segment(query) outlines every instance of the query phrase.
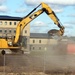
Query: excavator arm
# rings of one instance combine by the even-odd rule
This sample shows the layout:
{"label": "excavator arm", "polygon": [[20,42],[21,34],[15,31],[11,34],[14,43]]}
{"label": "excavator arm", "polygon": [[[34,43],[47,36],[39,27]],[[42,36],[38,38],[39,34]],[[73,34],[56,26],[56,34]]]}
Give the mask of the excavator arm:
{"label": "excavator arm", "polygon": [[47,4],[43,3],[41,3],[42,7],[44,11],[54,22],[54,24],[56,24],[60,29],[58,32],[60,33],[57,35],[63,35],[64,33],[64,27],[61,23],[58,18],[54,12]]}
{"label": "excavator arm", "polygon": [[[64,27],[60,24],[59,20],[55,14],[52,10],[47,4],[43,3],[42,3],[39,5],[30,12],[27,16],[23,18],[23,20],[19,22],[18,26],[17,24],[16,34],[13,44],[16,44],[18,42],[19,38],[20,35],[25,26],[29,23],[34,19],[44,12],[49,16],[60,29],[59,31],[60,35],[63,35],[64,31]],[[41,4],[42,8],[39,10],[35,12],[34,12]]]}

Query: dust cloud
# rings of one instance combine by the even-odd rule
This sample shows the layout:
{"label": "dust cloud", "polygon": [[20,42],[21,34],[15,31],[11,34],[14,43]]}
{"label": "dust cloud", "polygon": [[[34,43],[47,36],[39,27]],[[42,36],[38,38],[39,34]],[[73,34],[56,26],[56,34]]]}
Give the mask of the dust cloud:
{"label": "dust cloud", "polygon": [[[30,54],[25,54],[21,55],[23,54],[13,55],[15,54],[9,55],[5,55],[5,71],[8,72],[14,72],[12,73],[16,72],[20,73],[21,72],[31,72],[35,71],[40,72],[44,72],[48,73],[46,72],[57,71],[65,71],[63,72],[68,71],[74,71],[75,69],[75,55],[73,54],[68,54],[67,49],[67,45],[71,43],[75,43],[74,42],[70,40],[71,41],[65,42],[63,42],[59,41],[58,44],[52,45],[47,45],[47,49],[46,51],[42,50],[40,51],[36,51],[36,53],[33,51],[30,52]],[[3,55],[0,55],[0,72],[3,71],[3,67],[2,69],[3,63],[3,58],[4,60]]]}

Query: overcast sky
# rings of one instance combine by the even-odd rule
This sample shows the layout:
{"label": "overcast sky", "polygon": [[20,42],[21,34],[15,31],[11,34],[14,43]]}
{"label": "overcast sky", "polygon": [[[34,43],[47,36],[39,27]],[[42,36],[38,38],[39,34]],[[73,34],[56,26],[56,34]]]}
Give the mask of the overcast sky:
{"label": "overcast sky", "polygon": [[[19,17],[23,17],[25,16],[38,5],[42,2],[44,2],[49,5],[56,14],[59,19],[65,28],[65,34],[63,35],[71,36],[75,36],[75,32],[74,34],[75,28],[75,0],[0,0],[0,15],[5,15]],[[30,27],[31,32],[34,32],[39,33],[37,32],[42,33],[46,33],[51,29],[58,29],[58,28],[50,18],[44,13],[41,15],[36,19],[30,23],[31,29]],[[42,7],[38,8],[39,9]]]}

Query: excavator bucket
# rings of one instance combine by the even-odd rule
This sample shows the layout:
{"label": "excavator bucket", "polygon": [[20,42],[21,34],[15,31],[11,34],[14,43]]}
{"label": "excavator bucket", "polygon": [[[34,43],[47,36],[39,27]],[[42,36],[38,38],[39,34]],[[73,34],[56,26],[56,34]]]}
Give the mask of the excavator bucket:
{"label": "excavator bucket", "polygon": [[62,37],[59,30],[53,29],[48,31],[48,35],[52,37],[53,39],[57,39],[58,40]]}

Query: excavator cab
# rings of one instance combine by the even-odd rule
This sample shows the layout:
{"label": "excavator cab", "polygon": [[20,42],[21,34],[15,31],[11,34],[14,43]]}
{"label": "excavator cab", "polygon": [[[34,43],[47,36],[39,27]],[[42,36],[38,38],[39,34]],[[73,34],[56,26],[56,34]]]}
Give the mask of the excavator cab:
{"label": "excavator cab", "polygon": [[5,40],[7,41],[8,46],[13,46],[12,42],[14,39],[13,35],[9,33],[4,34],[2,37],[6,39]]}

